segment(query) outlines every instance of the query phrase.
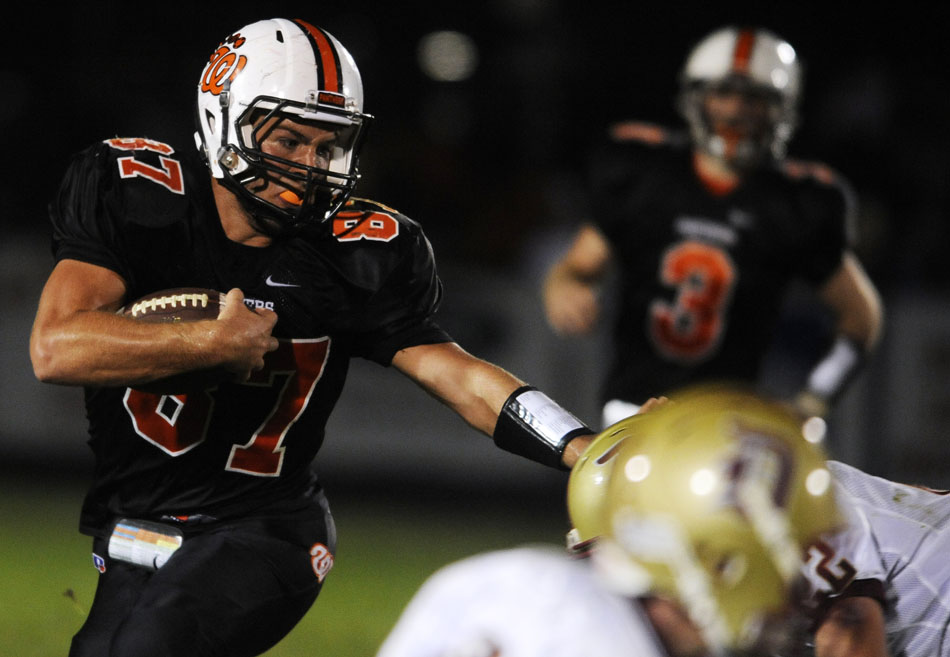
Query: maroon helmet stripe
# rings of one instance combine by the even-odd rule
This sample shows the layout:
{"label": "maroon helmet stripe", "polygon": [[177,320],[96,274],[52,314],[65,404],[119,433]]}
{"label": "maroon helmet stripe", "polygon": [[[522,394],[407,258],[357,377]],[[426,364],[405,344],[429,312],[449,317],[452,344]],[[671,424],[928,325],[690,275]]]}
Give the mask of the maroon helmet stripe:
{"label": "maroon helmet stripe", "polygon": [[755,34],[753,30],[749,29],[743,29],[738,33],[735,48],[733,54],[733,71],[737,73],[747,74],[752,53],[755,41]]}
{"label": "maroon helmet stripe", "polygon": [[318,82],[321,90],[333,92],[342,93],[342,74],[339,57],[335,47],[327,34],[320,29],[300,19],[295,19],[294,22],[301,27],[310,40],[318,66]]}

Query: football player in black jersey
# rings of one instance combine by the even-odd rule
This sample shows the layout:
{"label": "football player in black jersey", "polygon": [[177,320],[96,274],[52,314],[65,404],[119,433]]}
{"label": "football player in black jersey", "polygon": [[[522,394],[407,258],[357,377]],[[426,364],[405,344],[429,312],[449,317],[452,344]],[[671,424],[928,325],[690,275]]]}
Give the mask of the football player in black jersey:
{"label": "football player in black jersey", "polygon": [[837,174],[821,164],[791,161],[784,152],[794,128],[802,75],[797,55],[788,43],[766,30],[726,27],[707,35],[689,54],[682,75],[678,105],[689,127],[689,135],[631,121],[614,125],[591,165],[591,216],[582,224],[567,252],[550,268],[543,287],[548,323],[564,336],[588,333],[596,324],[601,307],[600,288],[608,273],[616,271],[618,292],[611,364],[603,392],[605,427],[628,415],[646,399],[692,382],[715,380],[754,382],[776,329],[787,285],[795,279],[809,283],[836,317],[837,333],[827,354],[815,366],[794,402],[803,414],[824,416],[878,340],[883,312],[878,293],[851,249],[851,190]]}
{"label": "football player in black jersey", "polygon": [[[198,83],[196,153],[143,137],[105,139],[75,157],[51,206],[55,264],[40,298],[30,346],[35,375],[44,382],[83,386],[96,472],[81,513],[80,529],[93,537],[93,560],[101,575],[89,617],[72,642],[71,656],[256,655],[276,644],[309,609],[334,561],[335,531],[324,495],[310,465],[323,440],[326,421],[341,392],[350,358],[361,357],[396,368],[506,450],[557,468],[569,468],[590,440],[592,431],[542,393],[507,372],[464,351],[433,320],[442,293],[430,246],[418,224],[383,204],[350,197],[358,178],[358,154],[370,116],[364,113],[361,79],[349,52],[328,32],[299,20],[274,19],[251,23],[224,39],[210,57]],[[149,324],[116,314],[123,304],[150,293],[176,287],[200,287],[228,291],[219,318],[187,323]],[[176,389],[167,382],[195,370],[224,372],[211,388]]]}

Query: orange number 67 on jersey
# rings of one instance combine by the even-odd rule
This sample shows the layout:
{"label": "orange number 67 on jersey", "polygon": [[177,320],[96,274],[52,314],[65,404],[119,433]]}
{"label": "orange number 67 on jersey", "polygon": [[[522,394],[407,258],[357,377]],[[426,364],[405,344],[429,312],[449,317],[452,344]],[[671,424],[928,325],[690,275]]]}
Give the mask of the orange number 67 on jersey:
{"label": "orange number 67 on jersey", "polygon": [[[244,385],[274,387],[278,390],[277,400],[245,443],[233,445],[224,469],[254,476],[280,476],[285,448],[283,443],[288,431],[304,412],[323,373],[330,347],[329,337],[313,339],[281,340],[278,349],[265,357],[265,369],[255,372]],[[204,442],[214,406],[214,397],[208,391],[184,395],[159,395],[129,388],[125,393],[124,404],[137,434],[172,457],[179,457]]]}

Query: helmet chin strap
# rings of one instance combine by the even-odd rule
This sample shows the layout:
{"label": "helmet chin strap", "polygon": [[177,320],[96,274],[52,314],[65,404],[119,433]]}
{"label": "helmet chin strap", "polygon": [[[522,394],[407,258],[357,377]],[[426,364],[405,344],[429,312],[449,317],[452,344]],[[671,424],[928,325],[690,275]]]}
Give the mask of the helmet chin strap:
{"label": "helmet chin strap", "polygon": [[[221,173],[219,180],[237,197],[248,214],[255,218],[255,227],[265,233],[274,236],[297,233],[304,223],[320,223],[329,218],[347,201],[359,176],[355,169],[356,152],[364,134],[360,132],[352,147],[354,163],[347,174],[338,174],[329,170],[317,171],[309,167],[297,167],[306,171],[306,175],[294,176],[304,188],[291,190],[282,180],[286,169],[293,169],[296,163],[266,156],[258,151],[248,152],[227,142],[231,125],[228,106],[222,100],[221,145],[218,150],[216,163]],[[284,189],[275,193],[287,206],[280,206],[262,199],[258,194],[273,183]],[[327,181],[323,176],[343,181],[335,184]],[[230,89],[226,83],[224,94]]]}
{"label": "helmet chin strap", "polygon": [[297,233],[299,228],[305,223],[303,216],[295,216],[281,211],[258,197],[225,170],[225,175],[219,179],[221,183],[230,193],[234,195],[247,216],[249,221],[255,230],[271,237],[285,237]]}

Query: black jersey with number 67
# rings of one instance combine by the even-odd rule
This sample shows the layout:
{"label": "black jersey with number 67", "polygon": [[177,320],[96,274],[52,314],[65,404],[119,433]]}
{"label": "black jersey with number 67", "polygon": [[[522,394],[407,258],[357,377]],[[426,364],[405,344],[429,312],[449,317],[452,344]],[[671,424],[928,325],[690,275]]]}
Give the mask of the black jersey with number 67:
{"label": "black jersey with number 67", "polygon": [[637,403],[699,380],[755,381],[775,330],[788,284],[797,279],[818,287],[840,266],[850,238],[851,198],[847,184],[831,170],[819,164],[787,161],[752,171],[737,188],[719,193],[702,184],[695,170],[690,140],[660,128],[633,123],[617,125],[591,166],[593,219],[608,239],[620,271],[616,322],[613,333],[614,354],[604,392],[605,400],[620,399]]}
{"label": "black jersey with number 67", "polygon": [[116,515],[144,518],[201,514],[224,518],[282,504],[293,505],[297,496],[313,485],[310,463],[323,442],[325,424],[341,392],[351,357],[363,357],[387,366],[400,348],[452,340],[432,319],[442,293],[430,246],[419,225],[390,208],[368,201],[352,199],[335,217],[303,234],[259,249],[238,244],[226,238],[212,200],[209,172],[194,156],[184,157],[167,144],[142,138],[104,140],[76,156],[51,207],[55,260],[73,259],[111,269],[127,283],[129,299],[170,287],[241,288],[249,306],[272,308],[279,317],[273,333],[281,346],[266,356],[264,368],[243,384],[224,383],[209,391],[184,395],[158,395],[130,388],[86,388],[90,445],[95,455],[95,479],[82,510],[81,530],[101,534]]}

